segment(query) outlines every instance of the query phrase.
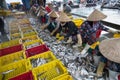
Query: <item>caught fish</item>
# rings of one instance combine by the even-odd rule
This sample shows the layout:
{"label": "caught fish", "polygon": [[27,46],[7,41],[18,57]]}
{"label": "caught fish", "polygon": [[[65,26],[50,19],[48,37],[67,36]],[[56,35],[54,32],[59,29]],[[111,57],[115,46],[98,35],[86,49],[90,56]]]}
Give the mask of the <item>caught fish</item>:
{"label": "caught fish", "polygon": [[5,75],[9,73],[14,71],[15,70],[17,69],[11,69],[13,70],[9,70],[1,73],[2,75],[2,80],[5,80]]}

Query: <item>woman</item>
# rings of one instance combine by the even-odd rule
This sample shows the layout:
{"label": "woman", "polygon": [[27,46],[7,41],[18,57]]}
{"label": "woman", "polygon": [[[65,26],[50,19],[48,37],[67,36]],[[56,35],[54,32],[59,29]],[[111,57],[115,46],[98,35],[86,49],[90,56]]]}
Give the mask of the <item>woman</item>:
{"label": "woman", "polygon": [[120,38],[110,38],[112,39],[107,39],[102,41],[99,46],[100,51],[103,56],[101,57],[98,69],[97,70],[98,77],[99,76],[103,75],[101,74],[103,73],[99,71],[103,71],[104,67],[106,66],[109,71],[109,80],[116,80],[117,74],[120,74]]}
{"label": "woman", "polygon": [[[109,29],[103,26],[103,25],[100,21],[105,18],[108,17],[99,11],[95,9],[88,17],[86,21],[80,26],[79,33],[81,34],[82,38],[83,44],[88,44],[87,47],[88,48],[84,50],[86,51],[81,52],[84,54],[87,50],[88,49],[89,49],[92,44],[96,43],[99,39],[101,32],[104,31],[115,33],[115,31]],[[92,49],[91,52],[92,50],[93,54],[98,52],[98,50]]]}
{"label": "woman", "polygon": [[81,41],[81,37],[79,33],[78,34],[78,30],[76,26],[75,25],[67,15],[63,12],[61,12],[60,15],[59,19],[58,17],[59,25],[54,31],[54,32],[61,33],[59,34],[63,35],[67,40],[68,38],[67,43],[69,43],[73,42],[74,44],[78,43],[80,47],[82,42]]}
{"label": "woman", "polygon": [[43,26],[42,27],[43,30],[47,28],[51,33],[51,35],[56,35],[56,33],[53,33],[54,29],[57,27],[57,23],[56,19],[58,16],[58,15],[54,10],[50,12],[49,15],[49,19],[47,24]]}
{"label": "woman", "polygon": [[53,9],[53,5],[51,3],[47,3],[49,4],[45,7],[45,9],[49,14]]}
{"label": "woman", "polygon": [[47,23],[48,19],[48,16],[46,12],[47,11],[41,10],[40,9],[37,15],[39,19],[41,24],[43,24]]}

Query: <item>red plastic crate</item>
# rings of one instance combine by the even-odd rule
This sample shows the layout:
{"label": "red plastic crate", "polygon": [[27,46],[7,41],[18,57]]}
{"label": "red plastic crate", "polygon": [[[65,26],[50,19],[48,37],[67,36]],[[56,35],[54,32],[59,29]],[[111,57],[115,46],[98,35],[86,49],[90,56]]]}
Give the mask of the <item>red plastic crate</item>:
{"label": "red plastic crate", "polygon": [[33,77],[32,71],[28,71],[30,72],[27,72],[23,74],[17,76],[10,79],[8,80],[34,80]]}
{"label": "red plastic crate", "polygon": [[20,44],[15,46],[14,46],[2,49],[0,49],[0,56],[2,56],[10,54],[16,52],[21,51],[23,48],[22,44]]}
{"label": "red plastic crate", "polygon": [[27,58],[35,55],[38,54],[49,51],[50,49],[45,45],[41,45],[36,47],[28,49],[27,49],[25,53]]}

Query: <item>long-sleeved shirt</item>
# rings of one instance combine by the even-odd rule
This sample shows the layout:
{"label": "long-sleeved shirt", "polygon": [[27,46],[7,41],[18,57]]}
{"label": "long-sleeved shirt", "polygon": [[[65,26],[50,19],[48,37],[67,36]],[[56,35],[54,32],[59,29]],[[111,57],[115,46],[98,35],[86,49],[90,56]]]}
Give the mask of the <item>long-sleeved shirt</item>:
{"label": "long-sleeved shirt", "polygon": [[94,22],[85,21],[81,26],[79,30],[80,35],[81,33],[83,43],[88,43],[90,45],[97,41],[100,35],[102,30],[107,31],[108,31],[108,28],[104,27],[102,23],[99,21],[94,23]]}
{"label": "long-sleeved shirt", "polygon": [[71,21],[69,22],[68,22],[63,26],[59,25],[58,31],[59,33],[62,32],[66,33],[66,36],[64,37],[69,37],[77,34],[78,31],[76,30],[78,30],[74,23]]}

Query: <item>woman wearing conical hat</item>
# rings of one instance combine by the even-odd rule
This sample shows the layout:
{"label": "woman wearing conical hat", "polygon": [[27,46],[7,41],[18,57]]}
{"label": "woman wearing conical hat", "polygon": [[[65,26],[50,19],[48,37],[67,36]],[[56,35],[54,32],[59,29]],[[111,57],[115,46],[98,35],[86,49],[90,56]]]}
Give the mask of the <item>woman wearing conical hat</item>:
{"label": "woman wearing conical hat", "polygon": [[[55,12],[54,10],[50,12],[49,15],[49,19],[47,24],[43,26],[42,27],[43,30],[47,28],[51,33],[53,33],[55,28],[56,28],[58,23],[56,19],[58,16],[57,12]],[[52,34],[52,35],[56,35],[54,34],[56,33]]]}
{"label": "woman wearing conical hat", "polygon": [[39,18],[41,24],[43,24],[47,23],[48,19],[48,17],[47,12],[43,10],[39,10],[38,14],[37,15],[38,19]]}
{"label": "woman wearing conical hat", "polygon": [[[117,74],[120,74],[120,38],[112,38],[110,39],[106,39],[101,42],[99,46],[99,49],[102,55],[101,59],[100,60],[99,66],[103,65],[101,66],[104,67],[100,69],[104,69],[106,63],[106,66],[109,71],[109,80],[119,80],[117,79],[116,78]],[[98,73],[99,73],[99,71],[100,67],[98,67],[97,72]],[[112,76],[111,74],[112,72]],[[99,75],[101,75],[99,74],[97,74]],[[101,74],[102,75],[102,72]]]}
{"label": "woman wearing conical hat", "polygon": [[74,47],[77,43],[81,46],[81,42],[82,44],[81,40],[81,36],[78,34],[78,30],[74,23],[74,21],[73,23],[69,17],[68,17],[66,13],[62,12],[61,11],[59,18],[57,20],[59,21],[59,25],[55,30],[54,32],[60,33],[61,36],[64,36],[65,39],[67,39],[67,43],[69,43],[73,42],[74,45],[75,43]]}
{"label": "woman wearing conical hat", "polygon": [[53,10],[53,6],[52,3],[48,3],[46,7],[45,6],[45,10],[49,13]]}
{"label": "woman wearing conical hat", "polygon": [[[109,29],[103,26],[103,25],[100,21],[105,18],[108,17],[96,9],[88,16],[88,17],[86,21],[81,25],[79,31],[82,37],[83,44],[86,44],[91,45],[98,41],[99,37],[100,37],[101,31],[105,31],[114,33],[115,31]],[[82,53],[83,55],[85,51],[82,51]],[[90,45],[89,47],[87,47],[89,50]],[[96,52],[98,51],[93,51]]]}

